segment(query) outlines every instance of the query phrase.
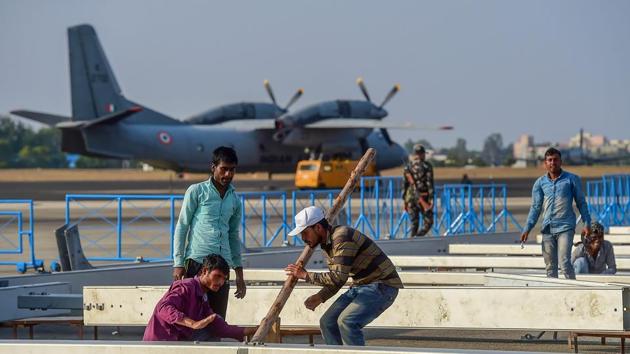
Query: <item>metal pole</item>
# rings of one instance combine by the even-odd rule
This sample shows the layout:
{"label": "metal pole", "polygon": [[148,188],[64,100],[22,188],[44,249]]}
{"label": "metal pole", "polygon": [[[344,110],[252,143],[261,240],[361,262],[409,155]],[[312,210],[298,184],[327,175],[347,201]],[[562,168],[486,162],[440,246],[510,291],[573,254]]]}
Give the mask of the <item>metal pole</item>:
{"label": "metal pole", "polygon": [[173,258],[174,252],[174,243],[175,221],[175,197],[171,196],[170,199],[170,246],[171,244],[170,250],[171,248],[170,258]]}
{"label": "metal pole", "polygon": [[380,239],[380,201],[379,199],[380,195],[379,191],[380,187],[380,182],[378,178],[375,178],[374,181],[375,181],[374,185],[375,191],[375,204],[376,202],[375,210],[375,214],[376,218],[375,222],[376,230],[376,235],[374,235],[376,240]]}
{"label": "metal pole", "polygon": [[241,225],[242,233],[241,231],[242,237],[242,243],[246,248],[246,237],[247,229],[246,216],[246,212],[245,207],[246,209],[245,196],[241,195]]}
{"label": "metal pole", "polygon": [[267,225],[266,204],[266,194],[263,193],[261,197],[262,207],[262,229],[263,243],[262,243],[264,247],[267,247]]}
{"label": "metal pole", "polygon": [[122,214],[122,199],[121,197],[117,197],[117,208],[118,206],[117,213],[117,256],[119,259],[122,258],[122,219],[123,221]]}

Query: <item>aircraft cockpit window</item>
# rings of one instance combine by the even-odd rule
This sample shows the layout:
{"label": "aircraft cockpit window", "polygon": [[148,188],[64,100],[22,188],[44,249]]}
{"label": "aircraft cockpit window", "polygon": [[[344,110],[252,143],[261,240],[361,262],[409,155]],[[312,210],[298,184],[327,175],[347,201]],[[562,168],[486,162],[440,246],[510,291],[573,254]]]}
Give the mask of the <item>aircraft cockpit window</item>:
{"label": "aircraft cockpit window", "polygon": [[317,166],[315,164],[312,164],[308,165],[301,165],[300,168],[301,171],[313,171],[317,169]]}

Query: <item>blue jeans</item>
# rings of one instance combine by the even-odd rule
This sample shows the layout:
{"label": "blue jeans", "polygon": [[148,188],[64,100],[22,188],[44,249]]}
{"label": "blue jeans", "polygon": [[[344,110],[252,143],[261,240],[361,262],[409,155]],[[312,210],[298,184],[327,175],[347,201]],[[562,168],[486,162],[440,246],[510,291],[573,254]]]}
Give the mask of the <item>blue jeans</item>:
{"label": "blue jeans", "polygon": [[398,294],[398,289],[381,283],[374,283],[370,284],[362,285],[352,287],[338,298],[323,315],[320,320],[320,326],[324,340],[329,345],[347,345],[364,346],[365,342],[362,329],[386,310],[394,301]]}
{"label": "blue jeans", "polygon": [[574,270],[576,274],[589,274],[589,265],[587,259],[584,257],[578,257],[573,264]]}
{"label": "blue jeans", "polygon": [[566,279],[575,279],[575,274],[573,266],[571,263],[571,253],[574,234],[574,230],[568,230],[563,232],[552,234],[543,234],[542,245],[542,252],[546,267],[547,276],[557,278],[558,276],[558,264]]}

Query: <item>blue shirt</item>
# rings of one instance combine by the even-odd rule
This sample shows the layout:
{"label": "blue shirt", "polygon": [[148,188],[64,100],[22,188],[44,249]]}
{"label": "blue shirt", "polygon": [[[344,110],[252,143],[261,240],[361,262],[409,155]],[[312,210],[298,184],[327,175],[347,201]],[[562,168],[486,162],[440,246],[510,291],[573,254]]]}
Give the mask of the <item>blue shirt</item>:
{"label": "blue shirt", "polygon": [[581,216],[584,224],[590,226],[591,219],[584,194],[582,190],[581,181],[578,176],[568,172],[562,171],[559,177],[553,180],[546,174],[537,179],[532,189],[532,205],[527,220],[525,231],[529,232],[536,224],[541,213],[543,212],[542,233],[547,234],[553,234],[575,229],[576,223],[576,216],[573,210],[572,203],[574,199]]}
{"label": "blue shirt", "polygon": [[185,259],[192,259],[199,263],[203,263],[203,258],[210,254],[220,254],[232,268],[242,267],[241,258],[241,243],[239,237],[239,229],[241,217],[241,204],[232,185],[229,185],[222,199],[211,179],[207,181],[191,185],[186,191],[174,235],[174,267],[183,267]]}

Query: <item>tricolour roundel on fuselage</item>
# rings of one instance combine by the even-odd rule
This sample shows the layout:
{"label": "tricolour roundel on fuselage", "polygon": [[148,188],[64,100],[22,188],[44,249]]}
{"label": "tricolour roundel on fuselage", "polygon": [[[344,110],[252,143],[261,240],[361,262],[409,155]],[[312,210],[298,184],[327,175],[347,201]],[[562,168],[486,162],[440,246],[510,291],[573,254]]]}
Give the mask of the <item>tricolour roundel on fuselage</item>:
{"label": "tricolour roundel on fuselage", "polygon": [[169,144],[172,142],[172,139],[170,135],[166,132],[160,132],[158,135],[158,139],[160,142],[160,143],[168,145]]}

